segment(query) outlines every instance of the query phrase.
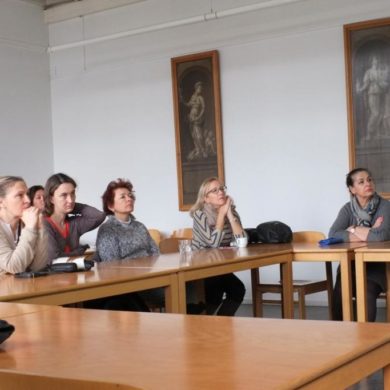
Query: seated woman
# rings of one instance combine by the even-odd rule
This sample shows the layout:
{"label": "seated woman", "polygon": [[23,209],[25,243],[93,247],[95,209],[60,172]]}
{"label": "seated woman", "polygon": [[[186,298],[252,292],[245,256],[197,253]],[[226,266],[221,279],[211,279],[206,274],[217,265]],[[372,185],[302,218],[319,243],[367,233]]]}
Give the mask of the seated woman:
{"label": "seated woman", "polygon": [[[155,255],[159,255],[159,249],[146,228],[142,223],[136,220],[133,214],[135,199],[135,193],[133,190],[133,186],[128,180],[118,179],[109,183],[102,197],[103,203],[103,209],[108,216],[108,220],[99,227],[96,243],[98,259],[101,261],[108,261],[118,259],[125,259],[142,257]],[[161,291],[154,291],[144,292],[137,294],[141,301],[143,296],[146,299],[156,301],[160,304],[164,303]]]}
{"label": "seated woman", "polygon": [[23,179],[19,177],[9,176],[0,177],[0,274],[8,272],[12,274],[29,270],[38,271],[46,267],[48,262],[47,257],[47,237],[42,225],[42,215],[36,207],[30,206],[30,202],[27,193],[27,187]]}
{"label": "seated woman", "polygon": [[47,181],[45,187],[45,228],[48,234],[49,245],[48,246],[48,257],[50,262],[59,257],[82,255],[89,246],[87,245],[80,245],[80,238],[83,234],[96,228],[105,220],[105,214],[93,207],[84,204],[76,203],[76,195],[75,191],[77,186],[75,181],[70,177],[62,173],[51,175]]}
{"label": "seated woman", "polygon": [[44,187],[40,185],[34,185],[28,189],[28,194],[30,201],[31,205],[35,207],[40,211],[43,212],[45,206],[44,197]]}
{"label": "seated woman", "polygon": [[117,259],[133,258],[156,255],[159,255],[159,249],[146,228],[142,223],[136,220],[132,213],[134,209],[135,195],[132,184],[128,180],[118,179],[109,183],[102,197],[103,203],[103,209],[108,216],[108,220],[99,228],[96,243],[98,255],[101,261],[107,261]]}
{"label": "seated woman", "polygon": [[[351,196],[351,201],[345,204],[341,209],[329,232],[329,237],[341,238],[344,242],[358,242],[381,241],[390,240],[390,203],[378,195],[375,191],[375,184],[370,172],[364,168],[356,168],[349,172],[346,179],[346,184]],[[384,263],[369,263],[367,266],[367,290],[368,320],[374,323],[376,316],[376,299],[381,292],[386,291],[386,275]],[[333,306],[333,320],[342,320],[342,306],[341,289],[340,270],[338,269],[334,291]],[[354,264],[352,264],[353,270],[353,290],[356,291],[355,282]]]}
{"label": "seated woman", "polygon": [[[193,219],[193,236],[192,245],[193,249],[214,248],[222,246],[229,246],[236,236],[245,236],[246,234],[241,224],[239,216],[235,209],[232,199],[226,193],[226,187],[220,182],[218,178],[212,177],[205,180],[201,185],[198,194],[197,201],[191,209],[190,214]],[[214,314],[218,308],[217,315],[233,316],[243,300],[245,293],[245,287],[241,280],[232,273],[205,279],[205,288],[206,310],[207,314]]]}

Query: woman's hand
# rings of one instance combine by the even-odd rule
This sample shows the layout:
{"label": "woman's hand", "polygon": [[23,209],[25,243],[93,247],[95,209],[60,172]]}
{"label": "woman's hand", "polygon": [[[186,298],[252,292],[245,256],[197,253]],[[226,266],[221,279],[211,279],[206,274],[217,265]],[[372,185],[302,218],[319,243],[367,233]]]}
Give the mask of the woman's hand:
{"label": "woman's hand", "polygon": [[220,213],[225,217],[227,215],[229,215],[229,211],[231,214],[231,210],[232,200],[229,196],[226,196],[226,201],[224,205],[219,208],[218,214],[220,214]]}
{"label": "woman's hand", "polygon": [[23,211],[22,220],[26,227],[34,230],[38,228],[40,215],[41,215],[39,211],[36,207],[31,206]]}
{"label": "woman's hand", "polygon": [[377,218],[373,226],[371,227],[374,228],[379,228],[383,222],[384,221],[384,217],[382,216],[381,216]]}

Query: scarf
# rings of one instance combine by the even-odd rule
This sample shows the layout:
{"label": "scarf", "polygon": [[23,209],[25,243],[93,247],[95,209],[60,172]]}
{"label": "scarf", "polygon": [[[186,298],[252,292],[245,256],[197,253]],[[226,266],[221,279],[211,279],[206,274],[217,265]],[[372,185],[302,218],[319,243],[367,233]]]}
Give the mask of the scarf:
{"label": "scarf", "polygon": [[203,207],[203,211],[206,215],[208,225],[213,229],[215,226],[217,218],[217,211],[214,207],[209,204],[207,204],[205,203]]}
{"label": "scarf", "polygon": [[367,205],[364,209],[361,208],[357,200],[356,196],[351,197],[351,208],[353,215],[357,221],[357,226],[361,226],[370,227],[372,226],[372,218],[376,211],[379,205],[381,199],[377,193],[375,193]]}

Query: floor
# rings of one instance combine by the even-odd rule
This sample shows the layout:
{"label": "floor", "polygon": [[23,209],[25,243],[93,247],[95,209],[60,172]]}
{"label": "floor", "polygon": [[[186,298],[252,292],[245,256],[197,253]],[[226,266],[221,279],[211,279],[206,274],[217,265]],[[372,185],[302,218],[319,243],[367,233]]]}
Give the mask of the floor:
{"label": "floor", "polygon": [[[383,376],[382,371],[378,371],[364,380],[348,388],[348,390],[376,390],[383,389]],[[328,309],[324,306],[307,306],[306,311],[307,311],[306,315],[308,319],[319,320],[328,320]],[[281,318],[280,306],[276,305],[264,305],[264,317],[271,318]],[[248,304],[242,304],[236,314],[236,316],[252,317],[252,305]],[[386,322],[386,312],[385,308],[379,308],[377,314],[377,322]],[[295,317],[298,318],[298,314],[296,310]]]}

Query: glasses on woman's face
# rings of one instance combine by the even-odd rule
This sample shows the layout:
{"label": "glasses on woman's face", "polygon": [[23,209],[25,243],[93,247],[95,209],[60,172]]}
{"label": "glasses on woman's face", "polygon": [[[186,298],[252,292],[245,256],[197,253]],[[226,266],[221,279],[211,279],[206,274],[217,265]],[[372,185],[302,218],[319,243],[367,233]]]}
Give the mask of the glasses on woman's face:
{"label": "glasses on woman's face", "polygon": [[206,194],[206,196],[210,194],[218,194],[219,191],[224,192],[226,192],[227,187],[225,185],[221,185],[221,186],[213,188],[214,189],[209,190]]}

